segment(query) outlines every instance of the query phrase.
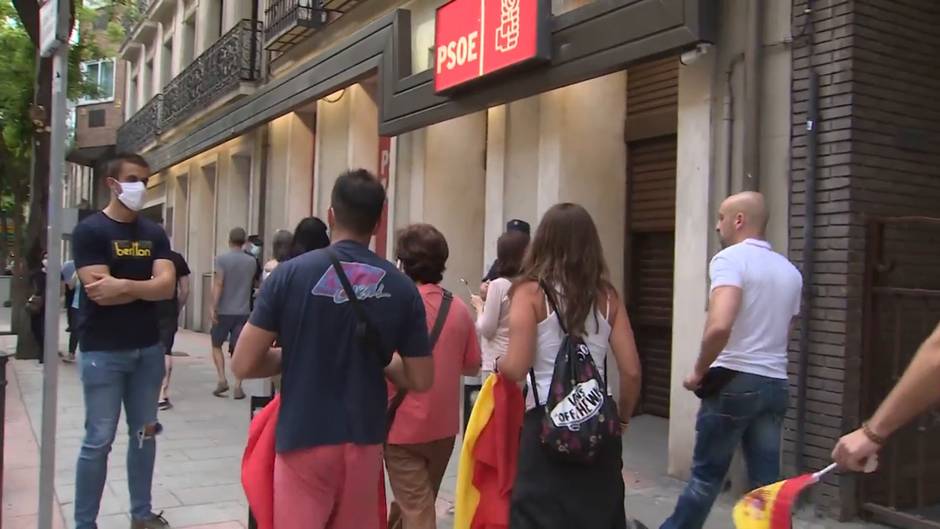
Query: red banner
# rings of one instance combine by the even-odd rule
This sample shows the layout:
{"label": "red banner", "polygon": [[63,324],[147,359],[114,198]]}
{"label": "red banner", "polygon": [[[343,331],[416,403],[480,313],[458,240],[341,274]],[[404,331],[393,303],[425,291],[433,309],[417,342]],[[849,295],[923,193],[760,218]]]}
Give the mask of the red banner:
{"label": "red banner", "polygon": [[501,70],[533,61],[548,59],[549,43],[548,19],[549,7],[543,0],[453,0],[437,9],[435,23],[435,91],[442,92]]}
{"label": "red banner", "polygon": [[[389,185],[391,156],[391,138],[379,136],[378,161],[378,177],[387,193]],[[381,257],[390,258],[387,254],[388,244],[387,240],[388,220],[388,201],[386,200],[379,223],[374,234],[375,239],[374,252]]]}

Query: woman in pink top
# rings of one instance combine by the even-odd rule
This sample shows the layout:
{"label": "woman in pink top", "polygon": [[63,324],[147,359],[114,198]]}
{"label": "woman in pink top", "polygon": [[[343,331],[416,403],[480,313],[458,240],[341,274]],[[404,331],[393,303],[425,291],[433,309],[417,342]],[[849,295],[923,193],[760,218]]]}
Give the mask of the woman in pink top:
{"label": "woman in pink top", "polygon": [[[432,353],[434,362],[434,384],[427,393],[408,393],[397,410],[388,437],[385,458],[389,478],[395,499],[389,512],[389,529],[434,529],[436,525],[435,500],[459,431],[460,375],[476,375],[480,370],[481,354],[474,322],[466,305],[458,298],[454,298]],[[446,292],[440,286],[449,252],[446,240],[436,228],[427,224],[415,224],[402,230],[398,237],[397,254],[402,270],[415,281],[424,303],[429,333],[433,327]],[[398,389],[389,385],[390,402]]]}

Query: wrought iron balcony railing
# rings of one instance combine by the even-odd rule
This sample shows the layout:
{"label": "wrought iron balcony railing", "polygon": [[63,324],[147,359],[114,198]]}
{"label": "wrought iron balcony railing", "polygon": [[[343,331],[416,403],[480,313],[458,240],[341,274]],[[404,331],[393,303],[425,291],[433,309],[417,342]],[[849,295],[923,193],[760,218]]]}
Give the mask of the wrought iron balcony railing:
{"label": "wrought iron balcony railing", "polygon": [[316,30],[341,16],[363,0],[268,0],[265,10],[265,46],[268,51],[277,52],[282,52],[305,39]]}
{"label": "wrought iron balcony railing", "polygon": [[161,131],[162,94],[157,94],[117,130],[116,146],[119,152],[136,152],[148,144],[156,140]]}
{"label": "wrought iron balcony railing", "polygon": [[261,21],[242,20],[231,30],[218,40],[166,86],[163,93],[163,107],[161,117],[161,129],[167,130],[209,106],[214,101],[238,88],[241,82],[259,80],[261,72],[261,41],[262,25]]}

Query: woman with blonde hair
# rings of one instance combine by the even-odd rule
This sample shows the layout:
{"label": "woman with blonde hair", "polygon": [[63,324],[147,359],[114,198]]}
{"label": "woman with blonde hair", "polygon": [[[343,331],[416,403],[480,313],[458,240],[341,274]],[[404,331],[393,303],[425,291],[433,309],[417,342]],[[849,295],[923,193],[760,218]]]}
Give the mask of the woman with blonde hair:
{"label": "woman with blonde hair", "polygon": [[[512,494],[510,529],[618,529],[626,527],[620,432],[626,428],[640,394],[640,364],[629,319],[623,303],[610,282],[597,229],[590,215],[579,204],[563,203],[552,207],[543,217],[525,259],[522,270],[511,291],[509,348],[506,355],[496,363],[496,371],[515,382],[527,379],[528,388],[516,479]],[[606,385],[608,352],[612,353],[615,367],[620,374],[619,417],[601,418],[612,426],[591,458],[578,462],[566,460],[552,444],[546,442],[547,423],[546,405],[549,400],[557,400],[559,383],[554,376],[560,349],[572,340],[579,344],[576,355],[588,357],[574,360],[591,364],[597,380]],[[613,421],[619,419],[620,429]]]}

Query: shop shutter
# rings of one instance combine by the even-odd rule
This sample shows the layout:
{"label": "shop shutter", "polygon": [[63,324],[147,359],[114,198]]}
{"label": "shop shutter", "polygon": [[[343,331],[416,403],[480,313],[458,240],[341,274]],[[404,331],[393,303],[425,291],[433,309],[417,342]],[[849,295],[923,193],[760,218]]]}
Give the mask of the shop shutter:
{"label": "shop shutter", "polygon": [[666,417],[669,413],[671,374],[671,356],[676,178],[678,62],[674,56],[634,66],[628,70],[627,114],[626,132],[628,166],[627,263],[627,301],[643,371],[643,382],[640,412]]}

